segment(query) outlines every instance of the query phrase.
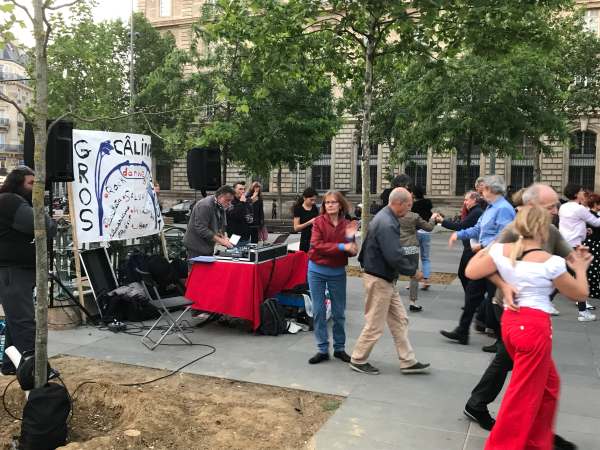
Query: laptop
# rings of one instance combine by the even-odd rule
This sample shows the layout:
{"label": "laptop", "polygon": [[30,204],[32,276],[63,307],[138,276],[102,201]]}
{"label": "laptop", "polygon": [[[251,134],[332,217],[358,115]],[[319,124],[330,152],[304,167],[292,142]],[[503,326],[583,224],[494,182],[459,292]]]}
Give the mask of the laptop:
{"label": "laptop", "polygon": [[291,233],[284,233],[280,235],[270,244],[275,245],[284,244],[287,240],[290,234]]}

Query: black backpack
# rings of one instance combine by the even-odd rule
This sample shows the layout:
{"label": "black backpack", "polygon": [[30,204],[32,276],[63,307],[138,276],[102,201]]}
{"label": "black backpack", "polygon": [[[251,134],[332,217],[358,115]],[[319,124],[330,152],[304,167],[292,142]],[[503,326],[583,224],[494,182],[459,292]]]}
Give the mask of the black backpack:
{"label": "black backpack", "polygon": [[67,421],[71,408],[69,395],[64,386],[54,383],[48,383],[43,387],[31,390],[23,411],[23,417],[19,442],[19,448],[23,450],[52,450],[66,444],[67,434]]}
{"label": "black backpack", "polygon": [[285,310],[275,298],[269,298],[264,300],[260,307],[260,314],[261,324],[259,328],[259,332],[264,335],[276,336],[287,332],[287,323],[285,320]]}

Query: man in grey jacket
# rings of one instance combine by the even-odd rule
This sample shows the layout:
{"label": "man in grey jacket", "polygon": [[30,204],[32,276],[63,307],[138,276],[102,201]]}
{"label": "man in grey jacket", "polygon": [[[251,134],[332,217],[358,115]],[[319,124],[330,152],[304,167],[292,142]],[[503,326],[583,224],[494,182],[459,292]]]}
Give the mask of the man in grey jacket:
{"label": "man in grey jacket", "polygon": [[364,270],[363,279],[365,290],[365,324],[356,344],[351,359],[350,368],[358,372],[374,375],[379,374],[379,370],[367,362],[372,349],[380,337],[387,322],[395,343],[400,363],[401,372],[406,374],[427,372],[429,365],[417,361],[408,338],[408,321],[407,314],[395,285],[401,266],[406,255],[400,242],[400,226],[399,219],[412,209],[412,195],[404,188],[396,188],[390,193],[388,205],[378,212],[369,225],[367,234],[359,259]]}
{"label": "man in grey jacket", "polygon": [[187,250],[188,258],[192,258],[198,256],[212,256],[214,253],[214,247],[216,243],[232,249],[233,245],[229,240],[226,233],[227,222],[226,217],[226,211],[230,206],[235,194],[233,188],[227,185],[218,188],[214,195],[210,195],[196,203],[192,211],[186,232],[184,238],[184,244]]}

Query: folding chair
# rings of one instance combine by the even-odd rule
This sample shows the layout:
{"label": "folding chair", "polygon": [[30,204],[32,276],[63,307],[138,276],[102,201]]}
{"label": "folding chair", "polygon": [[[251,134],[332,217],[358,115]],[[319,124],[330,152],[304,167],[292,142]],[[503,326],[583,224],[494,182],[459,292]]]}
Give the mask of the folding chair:
{"label": "folding chair", "polygon": [[[141,341],[148,349],[153,350],[162,342],[165,337],[173,332],[177,333],[178,337],[187,344],[192,345],[192,342],[185,336],[180,324],[183,315],[191,309],[193,302],[181,296],[162,298],[159,293],[157,284],[150,273],[136,268],[136,271],[140,274],[145,292],[151,304],[159,310],[160,316],[141,339]],[[160,337],[156,342],[149,336],[163,319],[169,325],[167,329],[161,332]],[[176,318],[170,313],[183,310]]]}

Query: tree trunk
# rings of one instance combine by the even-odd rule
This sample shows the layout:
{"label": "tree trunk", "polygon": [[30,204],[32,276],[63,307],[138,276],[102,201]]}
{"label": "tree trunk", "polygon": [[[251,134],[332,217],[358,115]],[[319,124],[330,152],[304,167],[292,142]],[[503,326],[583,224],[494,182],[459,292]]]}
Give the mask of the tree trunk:
{"label": "tree trunk", "polygon": [[226,185],[227,183],[227,167],[229,160],[229,147],[226,143],[222,149],[222,154],[221,159],[222,169],[221,167],[222,173],[222,185]]}
{"label": "tree trunk", "polygon": [[277,201],[279,216],[279,220],[283,219],[283,210],[282,189],[281,183],[282,179],[282,169],[281,165],[279,165],[277,173]]}
{"label": "tree trunk", "polygon": [[535,142],[533,160],[533,168],[534,182],[539,184],[542,180],[541,161],[542,154],[540,146],[537,140]]}
{"label": "tree trunk", "polygon": [[44,0],[33,0],[33,22],[35,42],[35,116],[34,125],[35,148],[34,152],[35,174],[35,180],[33,192],[34,226],[34,233],[36,252],[36,303],[35,312],[36,326],[35,349],[35,387],[39,388],[45,385],[47,381],[47,345],[48,331],[47,327],[48,299],[48,265],[47,242],[44,205],[44,198],[46,171],[45,160],[47,137],[46,125],[48,116],[48,71],[46,49],[46,31],[44,25]]}
{"label": "tree trunk", "polygon": [[370,129],[373,89],[373,69],[375,54],[375,42],[372,36],[374,32],[374,21],[371,27],[371,36],[367,38],[365,56],[365,82],[363,98],[363,112],[361,136],[362,153],[361,160],[361,171],[362,179],[361,194],[362,206],[361,218],[362,222],[361,229],[361,235],[363,242],[366,237],[367,229],[370,218],[370,213],[369,209],[370,201],[370,156],[371,156],[369,135]]}

